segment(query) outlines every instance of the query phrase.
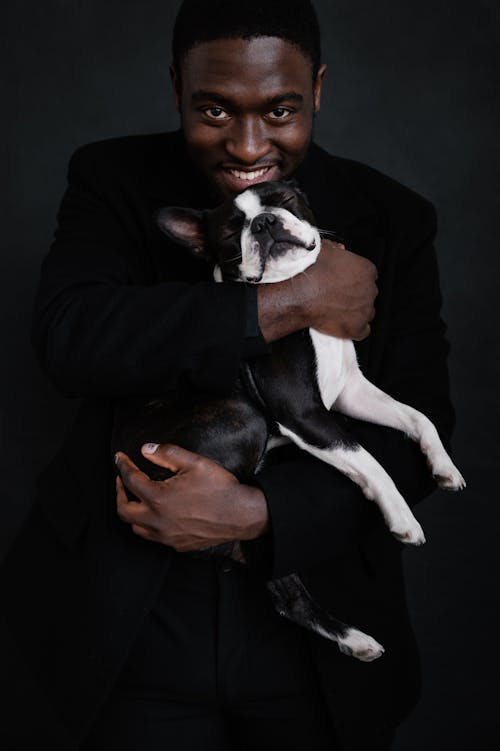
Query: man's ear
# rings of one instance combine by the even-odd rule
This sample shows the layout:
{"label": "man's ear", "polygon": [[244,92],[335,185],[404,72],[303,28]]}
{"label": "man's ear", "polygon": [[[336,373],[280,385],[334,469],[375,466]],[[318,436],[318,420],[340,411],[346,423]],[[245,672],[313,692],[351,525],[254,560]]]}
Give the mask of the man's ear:
{"label": "man's ear", "polygon": [[322,64],[319,68],[314,84],[313,99],[314,111],[316,115],[320,110],[321,97],[321,93],[327,68],[326,64]]}
{"label": "man's ear", "polygon": [[209,259],[209,254],[207,253],[204,227],[205,212],[187,208],[170,207],[166,207],[159,210],[157,216],[157,224],[164,233],[174,241],[187,247],[198,257]]}
{"label": "man's ear", "polygon": [[171,65],[169,71],[170,69],[170,76],[174,95],[175,101],[176,109],[180,114],[181,106],[181,84],[180,77],[174,65]]}

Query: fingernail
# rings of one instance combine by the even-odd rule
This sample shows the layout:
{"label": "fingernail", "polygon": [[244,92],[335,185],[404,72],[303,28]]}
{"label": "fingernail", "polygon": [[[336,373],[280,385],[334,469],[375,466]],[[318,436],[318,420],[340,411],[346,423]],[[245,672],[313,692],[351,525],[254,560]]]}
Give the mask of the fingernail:
{"label": "fingernail", "polygon": [[114,456],[114,460],[115,464],[117,464],[120,458],[118,451]]}
{"label": "fingernail", "polygon": [[151,454],[155,453],[159,445],[160,444],[154,443],[147,443],[142,446],[142,451],[147,454]]}

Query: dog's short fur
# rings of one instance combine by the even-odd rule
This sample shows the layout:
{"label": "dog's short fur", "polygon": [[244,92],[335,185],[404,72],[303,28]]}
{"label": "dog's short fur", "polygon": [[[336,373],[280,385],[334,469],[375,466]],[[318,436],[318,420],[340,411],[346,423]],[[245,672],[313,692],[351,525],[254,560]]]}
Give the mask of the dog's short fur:
{"label": "dog's short fur", "polygon": [[[113,440],[113,450],[120,449],[130,454],[148,474],[159,479],[169,476],[168,471],[145,466],[139,449],[143,442],[172,442],[216,460],[246,482],[258,471],[278,436],[293,442],[303,450],[337,468],[359,485],[367,498],[377,503],[391,532],[404,543],[419,545],[426,541],[421,527],[383,467],[347,434],[336,413],[399,429],[418,442],[439,485],[452,491],[464,487],[465,482],[447,454],[432,423],[422,413],[389,397],[365,378],[358,367],[353,343],[309,329],[295,333],[270,344],[270,354],[245,364],[234,394],[226,400],[193,394],[130,403],[120,412]],[[322,240],[305,197],[293,183],[258,183],[211,212],[166,207],[158,215],[159,226],[171,238],[215,265],[214,279],[221,282],[273,283],[305,271],[318,257]],[[316,604],[296,574],[268,582],[268,587],[278,612],[297,623],[337,642],[341,651],[370,662],[382,654],[384,648],[371,637],[333,618]]]}

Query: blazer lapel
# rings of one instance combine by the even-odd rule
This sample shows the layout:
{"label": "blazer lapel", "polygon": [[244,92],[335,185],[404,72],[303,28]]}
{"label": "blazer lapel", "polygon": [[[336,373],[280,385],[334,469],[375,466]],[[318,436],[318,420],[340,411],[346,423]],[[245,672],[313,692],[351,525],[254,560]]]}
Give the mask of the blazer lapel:
{"label": "blazer lapel", "polygon": [[297,171],[296,176],[299,185],[306,193],[320,230],[334,231],[342,237],[347,249],[365,256],[377,266],[381,264],[385,247],[382,236],[382,230],[379,212],[362,190],[348,178],[343,166],[345,160],[332,156],[316,145],[312,143],[307,157]]}

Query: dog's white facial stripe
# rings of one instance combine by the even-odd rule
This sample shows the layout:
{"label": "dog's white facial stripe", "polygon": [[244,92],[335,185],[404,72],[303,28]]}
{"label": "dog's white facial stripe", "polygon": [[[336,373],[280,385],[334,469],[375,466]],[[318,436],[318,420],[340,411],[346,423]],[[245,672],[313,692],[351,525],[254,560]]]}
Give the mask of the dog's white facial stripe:
{"label": "dog's white facial stripe", "polygon": [[239,210],[243,212],[248,220],[250,221],[264,210],[259,198],[252,190],[246,190],[235,198],[235,204]]}
{"label": "dog's white facial stripe", "polygon": [[[259,244],[253,236],[249,226],[243,228],[240,242],[241,246],[242,262],[239,267],[240,271],[240,275],[243,281],[248,278],[258,278],[261,273],[261,264]],[[247,222],[250,222],[264,210],[259,197],[256,193],[249,189],[238,195],[235,200],[235,204],[238,209],[244,213]]]}

